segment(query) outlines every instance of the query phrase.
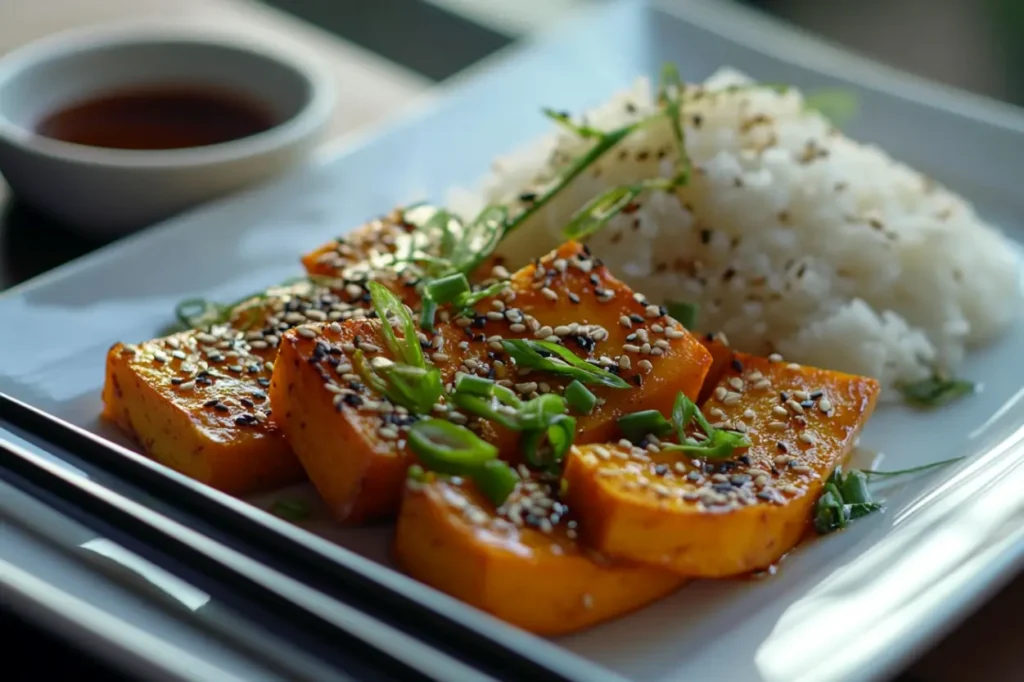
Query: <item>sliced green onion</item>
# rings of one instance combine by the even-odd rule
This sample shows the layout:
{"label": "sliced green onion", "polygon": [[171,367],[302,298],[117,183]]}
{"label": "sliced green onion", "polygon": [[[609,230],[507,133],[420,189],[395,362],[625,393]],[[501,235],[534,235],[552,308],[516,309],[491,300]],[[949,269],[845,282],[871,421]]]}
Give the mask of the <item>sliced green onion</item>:
{"label": "sliced green onion", "polygon": [[485,496],[497,507],[504,503],[514,490],[521,480],[517,472],[505,462],[499,459],[493,459],[487,461],[470,475],[472,479],[481,493]]}
{"label": "sliced green onion", "polygon": [[409,467],[407,471],[407,478],[419,483],[425,483],[429,480],[427,474],[423,467],[417,464],[414,464]]}
{"label": "sliced green onion", "polygon": [[872,502],[871,495],[868,489],[867,482],[867,476],[860,471],[853,470],[841,478],[841,484],[839,487],[839,491],[844,502],[852,504],[868,504]]}
{"label": "sliced green onion", "polygon": [[673,427],[658,410],[645,410],[621,416],[617,421],[617,425],[625,437],[634,443],[640,443],[649,434],[659,438],[671,432]]}
{"label": "sliced green onion", "polygon": [[524,431],[545,429],[558,418],[566,413],[567,409],[566,401],[561,397],[554,394],[543,394],[523,404],[519,411],[518,416],[520,427]]}
{"label": "sliced green onion", "polygon": [[370,365],[361,349],[357,349],[353,355],[352,363],[356,374],[359,375],[363,382],[371,390],[382,395],[386,394],[388,388],[386,383],[374,370]]}
{"label": "sliced green onion", "polygon": [[421,303],[420,326],[427,333],[433,334],[436,315],[438,306],[436,301],[426,295],[422,297]]}
{"label": "sliced green onion", "polygon": [[459,272],[436,279],[427,284],[425,290],[427,295],[439,304],[444,304],[456,301],[470,292],[470,285],[465,274]]}
{"label": "sliced green onion", "polygon": [[468,429],[440,419],[427,419],[413,424],[409,431],[408,443],[410,448],[427,468],[442,473],[453,475],[467,476],[471,475],[486,462],[497,457],[497,448],[481,439]]}
{"label": "sliced green onion", "polygon": [[666,308],[669,315],[675,319],[685,328],[689,330],[694,330],[699,308],[697,304],[682,302],[670,302],[666,302]]}
{"label": "sliced green onion", "polygon": [[687,441],[686,430],[696,415],[700,414],[699,408],[684,393],[679,392],[674,403],[671,415],[671,423],[674,430],[680,443],[684,443]]}
{"label": "sliced green onion", "polygon": [[384,395],[394,403],[405,407],[415,414],[425,414],[429,413],[444,391],[439,370],[435,367],[421,368],[402,364],[390,363],[375,368],[376,373],[385,383]]}
{"label": "sliced green onion", "polygon": [[297,521],[302,520],[309,516],[310,510],[307,504],[300,500],[278,500],[273,502],[269,510],[275,515],[290,521]]}
{"label": "sliced green onion", "polygon": [[501,403],[493,398],[487,398],[465,393],[455,393],[450,396],[451,402],[463,412],[475,416],[495,422],[508,429],[516,431],[521,430],[519,421],[515,413],[508,410],[503,410]]}
{"label": "sliced green onion", "polygon": [[563,395],[570,409],[577,414],[582,415],[588,415],[592,413],[597,403],[597,397],[590,391],[578,380],[574,380],[565,387]]}
{"label": "sliced green onion", "polygon": [[[740,450],[750,447],[750,442],[743,434],[714,428],[704,416],[696,405],[684,394],[680,392],[677,396],[672,413],[671,425],[679,439],[679,443],[662,443],[661,447],[663,451],[681,452],[689,457],[715,460],[730,459]],[[707,437],[702,442],[686,437],[685,431],[692,421],[695,421]]]}
{"label": "sliced green onion", "polygon": [[577,379],[583,383],[598,384],[615,388],[627,388],[631,387],[625,380],[578,357],[566,348],[552,342],[518,339],[505,339],[501,342],[505,350],[516,362],[517,366],[540,370]]}
{"label": "sliced green onion", "polygon": [[572,417],[565,415],[559,415],[553,419],[547,428],[524,433],[521,445],[524,456],[528,464],[536,468],[547,469],[557,466],[563,459],[572,445],[577,421]]}
{"label": "sliced green onion", "polygon": [[[381,321],[384,340],[395,359],[411,366],[425,368],[426,362],[416,332],[416,325],[405,306],[394,293],[379,283],[371,281],[367,285],[374,309]],[[396,317],[403,334],[403,341],[399,342],[391,321],[392,316]]]}
{"label": "sliced green onion", "polygon": [[644,182],[631,185],[626,185],[614,187],[604,192],[591,200],[575,212],[563,229],[562,238],[569,240],[582,240],[600,230],[607,222],[620,213],[648,188]]}
{"label": "sliced green onion", "polygon": [[467,374],[461,374],[456,381],[455,386],[455,392],[485,397],[491,397],[493,390],[497,385],[495,382],[489,379]]}
{"label": "sliced green onion", "polygon": [[484,288],[466,294],[456,302],[456,306],[463,309],[470,309],[481,301],[492,297],[509,287],[509,282],[505,280],[496,283]]}
{"label": "sliced green onion", "polygon": [[493,252],[505,235],[508,222],[508,208],[504,206],[491,206],[484,209],[463,231],[461,237],[452,248],[451,260],[452,266],[456,271],[470,274]]}
{"label": "sliced green onion", "polygon": [[951,379],[937,374],[931,378],[916,382],[901,385],[897,387],[902,393],[907,403],[922,407],[939,407],[950,403],[957,399],[974,392],[974,384],[968,381],[956,379]]}
{"label": "sliced green onion", "polygon": [[805,95],[804,102],[806,109],[817,111],[827,118],[835,127],[841,127],[856,115],[859,108],[859,103],[857,95],[850,91],[842,89],[821,89]]}

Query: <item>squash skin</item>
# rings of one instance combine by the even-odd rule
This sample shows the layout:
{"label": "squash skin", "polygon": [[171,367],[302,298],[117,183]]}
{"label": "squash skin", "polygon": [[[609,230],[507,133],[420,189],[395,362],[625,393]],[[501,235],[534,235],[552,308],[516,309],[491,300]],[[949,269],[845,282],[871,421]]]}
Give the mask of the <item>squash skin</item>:
{"label": "squash skin", "polygon": [[455,478],[408,485],[397,524],[394,554],[398,564],[414,578],[523,629],[545,636],[564,635],[630,612],[678,589],[686,580],[668,571],[609,561],[588,551],[573,538],[573,532],[563,518],[547,533],[533,527],[517,526],[498,514],[470,482]]}
{"label": "squash skin", "polygon": [[[269,381],[270,373],[261,361],[258,372],[225,372],[213,379],[213,386],[186,388],[172,383],[172,378],[180,381],[182,360],[171,355],[176,349],[191,352],[196,348],[195,332],[186,332],[132,347],[117,343],[108,351],[104,392],[104,417],[113,421],[135,438],[150,457],[205,484],[236,495],[271,489],[301,480],[305,476],[278,426],[265,417],[242,425],[234,421],[242,414],[264,414],[270,406],[260,380]],[[228,408],[223,410],[205,406],[212,398]],[[168,359],[164,362],[154,359],[154,352]]]}
{"label": "squash skin", "polygon": [[[739,419],[745,422],[752,445],[741,459],[716,469],[718,489],[714,475],[680,454],[648,452],[616,446],[581,446],[570,451],[564,473],[565,501],[579,514],[581,535],[590,546],[607,555],[668,569],[683,576],[721,578],[767,568],[794,547],[809,529],[812,508],[832,470],[844,460],[874,408],[880,386],[872,379],[735,354],[746,375],[756,370],[771,382],[770,388],[746,388],[739,403],[727,405],[714,396],[702,407],[712,422]],[[803,416],[777,417],[772,409],[781,405],[780,392],[822,390],[831,404],[832,416],[826,417],[817,406],[803,409]],[[731,367],[724,374],[719,385],[727,388],[729,380],[742,374]],[[801,440],[802,433],[813,433],[814,444]],[[771,422],[783,422],[789,426],[779,431]],[[739,502],[729,502],[729,495],[740,496]],[[806,419],[806,428],[798,425],[799,419]]]}
{"label": "squash skin", "polygon": [[[445,383],[454,382],[457,371],[472,372],[466,362],[505,360],[504,367],[495,366],[494,380],[546,383],[552,391],[560,391],[569,381],[552,375],[518,374],[493,337],[536,339],[536,333],[528,327],[515,332],[509,319],[489,319],[485,313],[496,311],[492,301],[534,317],[539,325],[600,324],[607,332],[607,339],[590,343],[589,354],[572,340],[564,345],[583,357],[619,356],[626,339],[639,325],[626,329],[619,321],[623,315],[634,315],[672,329],[673,338],[651,334],[651,340],[663,340],[662,354],[649,356],[652,370],[622,370],[621,375],[634,387],[626,390],[591,385],[593,393],[606,401],[591,414],[578,416],[576,442],[601,442],[615,435],[617,417],[636,410],[657,409],[668,414],[680,389],[695,398],[712,359],[698,339],[664,316],[653,317],[626,286],[611,276],[604,267],[591,261],[582,245],[571,242],[512,276],[508,293],[478,304],[473,324],[438,323],[437,345],[426,351],[428,359],[438,351],[435,361]],[[284,334],[270,392],[274,414],[309,475],[337,519],[349,524],[396,514],[407,467],[416,460],[405,449],[404,434],[384,444],[371,433],[380,426],[379,419],[359,420],[353,415],[361,410],[347,405],[331,407],[336,394],[325,385],[332,375],[325,356],[315,359],[317,339],[305,338],[294,330]],[[333,330],[327,325],[310,325],[321,340],[337,348],[358,336],[383,349],[376,321],[350,320]],[[486,421],[480,424],[480,435],[497,445],[503,458],[518,463],[518,435]],[[557,268],[554,263],[572,259],[593,266]],[[608,291],[609,301],[597,303],[594,287]],[[556,301],[542,292],[538,282],[556,294]],[[579,303],[570,302],[569,293],[579,297]],[[639,374],[644,385],[635,385]]]}

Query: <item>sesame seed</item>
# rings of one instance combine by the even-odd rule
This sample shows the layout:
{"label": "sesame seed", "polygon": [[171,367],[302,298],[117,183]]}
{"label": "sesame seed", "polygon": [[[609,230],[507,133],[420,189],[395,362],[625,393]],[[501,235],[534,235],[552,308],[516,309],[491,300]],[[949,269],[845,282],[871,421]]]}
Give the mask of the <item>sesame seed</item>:
{"label": "sesame seed", "polygon": [[832,407],[831,403],[828,399],[823,397],[819,400],[818,406],[819,410],[825,413],[831,412]]}
{"label": "sesame seed", "polygon": [[784,422],[777,421],[769,422],[767,426],[770,430],[781,431],[788,429],[788,424]]}
{"label": "sesame seed", "polygon": [[815,437],[812,432],[804,431],[799,435],[798,439],[802,442],[813,445],[817,442]]}
{"label": "sesame seed", "polygon": [[621,369],[627,370],[631,368],[631,363],[629,357],[626,355],[621,355],[618,360],[618,364]]}
{"label": "sesame seed", "polygon": [[748,408],[741,415],[746,419],[751,420],[756,418],[756,413],[752,410]]}
{"label": "sesame seed", "polygon": [[640,353],[640,347],[634,344],[624,344],[623,349],[625,352],[634,353]]}
{"label": "sesame seed", "polygon": [[317,332],[313,328],[306,326],[298,326],[297,329],[297,333],[301,336],[305,338],[314,338],[317,336]]}
{"label": "sesame seed", "polygon": [[661,316],[661,312],[659,307],[654,305],[649,305],[645,307],[645,313],[647,317],[652,318],[657,318]]}
{"label": "sesame seed", "polygon": [[593,608],[594,603],[593,598],[589,593],[585,593],[582,597],[582,601],[584,608],[589,609]]}
{"label": "sesame seed", "polygon": [[798,403],[792,399],[788,399],[785,404],[787,408],[791,411],[796,414],[804,414],[804,410],[802,406]]}
{"label": "sesame seed", "polygon": [[809,394],[805,391],[799,390],[795,390],[792,395],[795,400],[799,402],[805,401],[809,399]]}
{"label": "sesame seed", "polygon": [[653,367],[652,363],[649,360],[643,359],[637,363],[637,367],[642,370],[646,372],[652,371]]}
{"label": "sesame seed", "polygon": [[739,393],[732,392],[728,392],[726,396],[722,400],[723,404],[728,405],[734,405],[739,403],[742,397]]}
{"label": "sesame seed", "polygon": [[179,389],[188,391],[193,389],[195,385],[195,381],[188,381],[181,383],[178,387]]}
{"label": "sesame seed", "polygon": [[728,390],[722,386],[717,386],[714,391],[714,397],[718,400],[723,400],[726,396],[728,394]]}
{"label": "sesame seed", "polygon": [[432,360],[441,363],[449,361],[449,356],[447,354],[440,352],[436,352],[431,355]]}
{"label": "sesame seed", "polygon": [[526,326],[520,323],[516,323],[509,326],[510,331],[517,334],[523,333],[527,330]]}
{"label": "sesame seed", "polygon": [[337,322],[331,322],[328,326],[329,330],[334,333],[340,333],[342,329],[340,324]]}
{"label": "sesame seed", "polygon": [[545,325],[536,330],[533,337],[540,339],[548,337],[553,335],[553,331],[552,327]]}
{"label": "sesame seed", "polygon": [[788,410],[784,407],[780,405],[775,405],[772,409],[772,415],[782,418],[787,418],[790,416]]}
{"label": "sesame seed", "polygon": [[773,353],[768,356],[768,360],[773,363],[783,362],[783,356],[777,353]]}
{"label": "sesame seed", "polygon": [[560,337],[569,335],[572,331],[570,327],[565,325],[561,325],[554,328],[553,332],[556,336],[560,336]]}
{"label": "sesame seed", "polygon": [[797,464],[790,467],[793,472],[800,474],[807,474],[812,472],[812,468],[809,466],[801,464]]}
{"label": "sesame seed", "polygon": [[801,368],[800,364],[794,363],[789,363],[786,368],[790,370],[800,370]]}
{"label": "sesame seed", "polygon": [[486,319],[493,321],[502,321],[505,317],[503,313],[498,311],[490,311],[486,313]]}
{"label": "sesame seed", "polygon": [[741,392],[745,386],[743,380],[737,377],[731,377],[728,381],[729,385],[736,391]]}

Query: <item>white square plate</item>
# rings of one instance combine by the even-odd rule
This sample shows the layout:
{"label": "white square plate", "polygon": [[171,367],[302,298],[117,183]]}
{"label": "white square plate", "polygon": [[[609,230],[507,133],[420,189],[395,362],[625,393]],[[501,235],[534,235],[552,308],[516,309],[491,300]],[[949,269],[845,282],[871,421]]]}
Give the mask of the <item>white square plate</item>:
{"label": "white square plate", "polygon": [[[339,146],[312,167],[274,185],[209,206],[120,242],[0,295],[0,390],[71,422],[115,438],[98,420],[105,350],[114,342],[149,339],[168,323],[175,303],[192,295],[227,301],[299,273],[298,255],[402,202],[429,197],[441,201],[448,186],[469,183],[485,171],[491,159],[548,128],[538,109],[544,105],[575,110],[594,105],[641,74],[654,74],[662,61],[674,60],[688,79],[701,79],[723,64],[733,65],[765,81],[853,88],[861,98],[863,112],[849,130],[854,137],[876,143],[970,197],[983,215],[1023,242],[1024,114],[1018,109],[929,84],[837,50],[752,13],[720,3],[694,0],[684,3],[614,3],[476,68],[380,135]],[[969,459],[959,467],[894,483],[883,489],[888,511],[859,521],[847,531],[802,546],[785,561],[776,577],[758,581],[698,582],[631,616],[555,642],[566,657],[576,655],[635,679],[854,680],[883,677],[1009,578],[1024,564],[1024,367],[1024,323],[1019,322],[999,342],[972,354],[962,374],[983,384],[981,393],[942,411],[923,413],[888,405],[881,407],[862,440],[866,448],[883,452],[888,468],[905,468],[962,454]],[[361,554],[384,561],[388,530],[374,528],[349,531],[320,527],[319,531]],[[481,621],[488,631],[501,635],[498,624]]]}

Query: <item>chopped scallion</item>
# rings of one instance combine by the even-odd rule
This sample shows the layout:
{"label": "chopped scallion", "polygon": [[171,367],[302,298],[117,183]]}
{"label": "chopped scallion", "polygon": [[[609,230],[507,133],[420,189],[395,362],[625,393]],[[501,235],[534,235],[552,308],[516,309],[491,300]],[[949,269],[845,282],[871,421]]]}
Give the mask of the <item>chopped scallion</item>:
{"label": "chopped scallion", "polygon": [[504,339],[502,344],[507,353],[513,358],[519,367],[535,369],[573,378],[583,383],[598,384],[615,388],[627,388],[631,387],[625,380],[580,358],[564,347],[551,342],[516,339]]}
{"label": "chopped scallion", "polygon": [[427,296],[438,304],[445,304],[457,301],[470,292],[470,285],[465,274],[458,272],[431,281],[426,285],[425,290]]}
{"label": "chopped scallion", "polygon": [[514,469],[505,462],[498,459],[493,459],[485,462],[470,475],[480,492],[490,500],[496,507],[502,505],[519,483],[521,479]]}
{"label": "chopped scallion", "polygon": [[669,315],[675,319],[685,328],[689,330],[694,330],[699,309],[698,304],[682,302],[674,302],[670,301],[666,303],[666,308]]}
{"label": "chopped scallion", "polygon": [[522,446],[523,454],[528,464],[535,468],[548,469],[556,466],[562,461],[572,444],[575,433],[576,421],[573,417],[565,415],[559,415],[554,417],[546,428],[525,432],[522,438]]}
{"label": "chopped scallion", "polygon": [[408,443],[410,448],[427,468],[441,473],[466,476],[472,475],[484,463],[497,457],[497,447],[481,439],[468,429],[440,419],[427,419],[413,424],[409,431]]}
{"label": "chopped scallion", "polygon": [[597,403],[597,397],[578,380],[574,380],[565,387],[563,395],[570,409],[575,413],[581,415],[588,415],[592,413]]}
{"label": "chopped scallion", "polygon": [[659,438],[672,432],[672,426],[658,410],[646,410],[621,416],[616,422],[620,430],[627,439],[634,443],[641,443],[647,435],[652,435]]}

